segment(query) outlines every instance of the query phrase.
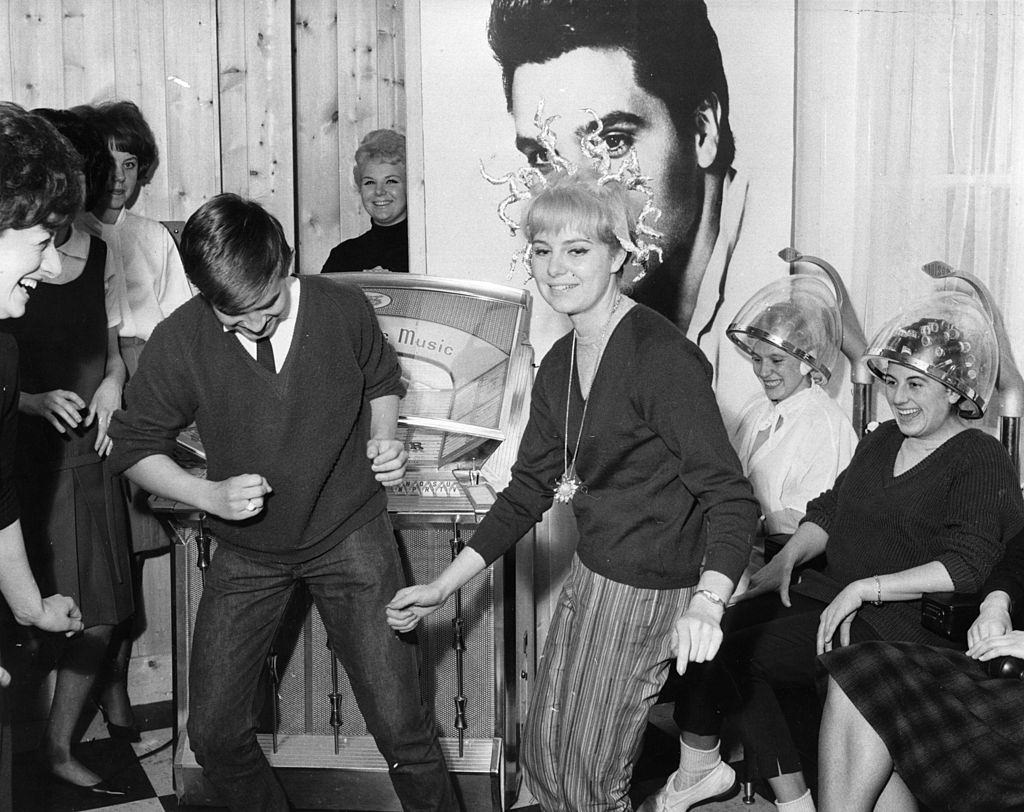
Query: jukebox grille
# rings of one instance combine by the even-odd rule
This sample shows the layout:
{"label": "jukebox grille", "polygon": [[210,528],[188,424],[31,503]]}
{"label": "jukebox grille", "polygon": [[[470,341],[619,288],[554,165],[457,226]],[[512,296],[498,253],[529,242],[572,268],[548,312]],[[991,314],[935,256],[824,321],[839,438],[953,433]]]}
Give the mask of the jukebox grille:
{"label": "jukebox grille", "polygon": [[[330,695],[333,691],[331,660],[325,627],[315,607],[303,590],[297,590],[274,644],[277,653],[279,733],[332,735]],[[462,589],[463,638],[466,646],[463,657],[463,695],[466,699],[466,737],[487,739],[501,734],[502,712],[496,710],[495,612],[493,570],[489,567]],[[420,624],[417,632],[420,649],[420,694],[432,705],[442,737],[456,738],[455,698],[458,694],[457,659],[453,646],[455,598]],[[396,532],[409,583],[424,583],[434,579],[451,561],[451,527],[443,526],[404,527]],[[195,528],[181,524],[176,531],[184,544],[178,558],[178,579],[185,578],[186,600],[178,608],[180,628],[185,631],[186,649],[178,652],[187,665],[202,586],[202,573],[196,566],[198,547]],[[341,696],[341,736],[364,736],[368,734],[343,666],[338,662],[338,691]],[[271,688],[267,679],[256,700],[264,702],[260,719],[269,726]],[[463,542],[472,537],[473,527],[459,526]],[[216,549],[216,541],[211,542],[211,557]]]}

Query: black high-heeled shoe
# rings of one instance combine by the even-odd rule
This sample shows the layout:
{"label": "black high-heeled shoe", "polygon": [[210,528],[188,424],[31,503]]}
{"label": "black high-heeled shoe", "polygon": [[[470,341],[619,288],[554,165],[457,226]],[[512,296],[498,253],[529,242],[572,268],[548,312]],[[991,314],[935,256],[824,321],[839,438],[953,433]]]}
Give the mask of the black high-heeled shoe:
{"label": "black high-heeled shoe", "polygon": [[136,743],[141,741],[141,732],[137,725],[134,724],[127,726],[118,725],[112,722],[106,721],[106,725],[110,738],[126,741],[132,743]]}
{"label": "black high-heeled shoe", "polygon": [[106,709],[101,703],[97,702],[96,705],[102,716],[106,725],[109,736],[112,739],[120,740],[132,743],[136,743],[141,741],[141,732],[138,726],[134,722],[130,725],[120,725],[110,721]]}
{"label": "black high-heeled shoe", "polygon": [[106,779],[102,779],[98,783],[91,785],[83,785],[77,784],[53,773],[49,774],[50,779],[65,787],[71,788],[84,794],[102,795],[109,796],[124,796],[128,794],[127,790],[121,788]]}

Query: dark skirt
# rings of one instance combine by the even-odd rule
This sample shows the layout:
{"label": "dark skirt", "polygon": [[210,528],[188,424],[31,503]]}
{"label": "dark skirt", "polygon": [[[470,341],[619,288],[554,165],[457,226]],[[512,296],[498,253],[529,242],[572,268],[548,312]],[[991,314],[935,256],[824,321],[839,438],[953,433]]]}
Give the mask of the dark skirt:
{"label": "dark skirt", "polygon": [[1024,809],[1024,683],[1012,679],[988,677],[982,665],[959,652],[906,643],[869,642],[837,649],[819,660],[886,744],[897,772],[917,798],[935,812],[950,810],[961,812]]}
{"label": "dark skirt", "polygon": [[94,461],[52,471],[35,471],[20,483],[22,506],[22,526],[33,569],[43,595],[58,592],[73,598],[81,608],[85,626],[115,625],[130,617],[134,611],[126,507],[121,480],[110,473],[107,463],[93,454]]}

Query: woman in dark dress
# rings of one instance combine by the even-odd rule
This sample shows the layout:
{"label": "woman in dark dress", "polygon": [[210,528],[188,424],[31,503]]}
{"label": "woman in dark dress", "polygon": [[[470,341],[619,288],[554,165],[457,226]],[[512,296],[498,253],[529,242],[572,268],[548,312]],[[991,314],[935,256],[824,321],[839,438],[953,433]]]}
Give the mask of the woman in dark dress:
{"label": "woman in dark dress", "polygon": [[[133,610],[125,503],[121,486],[110,474],[104,461],[112,445],[106,431],[113,411],[119,407],[125,374],[116,339],[120,318],[113,278],[107,278],[106,245],[99,239],[84,235],[69,224],[59,229],[54,236],[61,262],[61,274],[38,285],[26,317],[2,326],[18,341],[21,417],[16,451],[23,529],[36,575],[44,587],[70,595],[80,604],[86,631],[68,643],[60,659],[54,696],[41,750],[51,772],[57,779],[98,793],[112,790],[71,754],[72,735],[108,654],[108,646],[113,628],[131,616]],[[106,154],[103,142],[78,116],[54,111],[42,111],[81,153]],[[103,165],[96,173],[105,185],[107,170]]]}
{"label": "woman in dark dress", "polygon": [[[29,298],[38,283],[59,273],[59,260],[53,246],[52,229],[71,218],[79,195],[75,175],[79,160],[65,141],[43,120],[10,103],[0,102],[0,319],[15,319],[23,316]],[[18,393],[17,346],[11,337],[0,332],[0,590],[15,620],[22,625],[32,625],[46,631],[72,634],[82,629],[81,614],[73,600],[58,594],[43,598],[29,567],[24,545],[14,471]],[[4,691],[0,690],[0,809],[13,809],[11,798],[11,734],[3,699]],[[11,676],[0,666],[0,687],[10,684]]]}
{"label": "woman in dark dress", "polygon": [[853,812],[876,809],[915,809],[918,799],[934,810],[991,812],[1024,808],[1024,686],[1018,674],[1006,676],[995,667],[1003,656],[1024,658],[1024,631],[1013,631],[1009,612],[1024,599],[1024,535],[1010,543],[1006,557],[989,579],[978,618],[969,631],[967,653],[910,644],[867,643],[835,650],[820,660],[830,675],[820,743],[821,781],[821,808],[827,812]]}

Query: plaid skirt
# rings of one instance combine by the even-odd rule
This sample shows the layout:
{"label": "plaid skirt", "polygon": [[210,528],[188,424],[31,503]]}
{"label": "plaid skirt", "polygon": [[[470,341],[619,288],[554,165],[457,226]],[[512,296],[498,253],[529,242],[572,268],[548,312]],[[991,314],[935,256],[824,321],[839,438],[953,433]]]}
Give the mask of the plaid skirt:
{"label": "plaid skirt", "polygon": [[899,775],[919,800],[935,812],[946,810],[961,812],[1024,809],[1024,683],[1012,679],[988,677],[980,663],[958,652],[906,643],[869,642],[837,649],[819,660],[886,744]]}

